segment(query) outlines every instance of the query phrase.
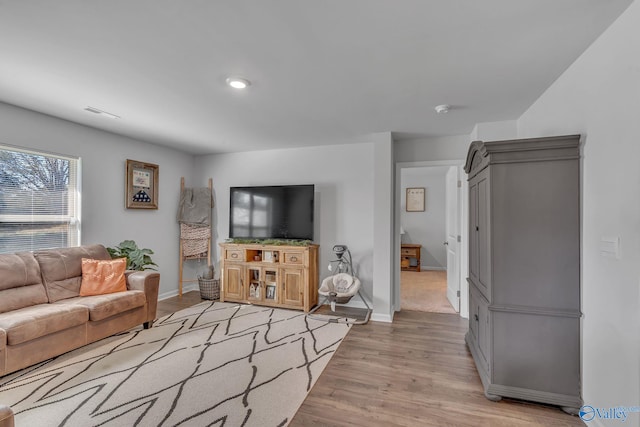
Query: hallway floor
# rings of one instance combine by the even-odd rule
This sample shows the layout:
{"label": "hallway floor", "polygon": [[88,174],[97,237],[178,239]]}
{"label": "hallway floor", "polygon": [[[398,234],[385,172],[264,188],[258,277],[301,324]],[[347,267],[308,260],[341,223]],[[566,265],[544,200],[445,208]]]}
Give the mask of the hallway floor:
{"label": "hallway floor", "polygon": [[446,271],[437,271],[429,270],[420,272],[406,271],[401,271],[401,309],[404,310],[441,313],[456,313],[454,309],[449,302],[446,295],[447,285]]}

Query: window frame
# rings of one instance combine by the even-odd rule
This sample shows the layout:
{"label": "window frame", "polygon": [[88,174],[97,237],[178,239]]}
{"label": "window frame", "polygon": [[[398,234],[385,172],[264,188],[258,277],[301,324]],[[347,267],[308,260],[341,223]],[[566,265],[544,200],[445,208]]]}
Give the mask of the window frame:
{"label": "window frame", "polygon": [[[51,214],[52,215],[42,214],[4,214],[0,212],[0,224],[57,224],[64,223],[68,224],[67,235],[67,247],[73,247],[80,246],[81,240],[81,158],[77,156],[66,155],[43,150],[29,148],[2,143],[0,141],[0,152],[14,152],[43,157],[61,159],[69,162],[69,168],[67,200],[67,215]],[[33,248],[33,250],[46,249],[44,248]]]}

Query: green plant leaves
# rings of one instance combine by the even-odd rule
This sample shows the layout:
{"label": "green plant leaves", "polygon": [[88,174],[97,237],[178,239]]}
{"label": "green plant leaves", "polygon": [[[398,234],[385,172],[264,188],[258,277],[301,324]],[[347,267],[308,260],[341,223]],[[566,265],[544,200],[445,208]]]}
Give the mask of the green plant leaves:
{"label": "green plant leaves", "polygon": [[111,257],[112,258],[121,258],[123,257],[127,259],[127,269],[139,271],[150,270],[158,270],[151,266],[158,266],[149,256],[155,253],[150,249],[139,249],[134,240],[125,240],[115,247],[114,248],[108,247],[107,250]]}
{"label": "green plant leaves", "polygon": [[230,243],[243,244],[251,244],[274,245],[302,246],[307,246],[313,243],[309,240],[299,240],[277,239],[248,239],[236,238],[233,238],[225,240]]}

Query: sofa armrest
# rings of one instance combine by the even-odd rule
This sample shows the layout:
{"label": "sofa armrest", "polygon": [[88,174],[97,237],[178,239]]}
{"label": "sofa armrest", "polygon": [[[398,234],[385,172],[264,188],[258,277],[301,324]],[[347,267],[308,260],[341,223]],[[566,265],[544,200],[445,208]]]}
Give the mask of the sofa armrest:
{"label": "sofa armrest", "polygon": [[147,315],[145,323],[155,321],[156,316],[159,288],[160,274],[153,271],[126,271],[127,288],[130,290],[141,290],[145,292],[147,304]]}
{"label": "sofa armrest", "polygon": [[0,329],[0,376],[4,376],[6,369],[6,347],[7,339],[6,332],[4,329]]}
{"label": "sofa armrest", "polygon": [[14,427],[14,416],[13,412],[10,407],[6,406],[7,405],[0,404],[0,427]]}

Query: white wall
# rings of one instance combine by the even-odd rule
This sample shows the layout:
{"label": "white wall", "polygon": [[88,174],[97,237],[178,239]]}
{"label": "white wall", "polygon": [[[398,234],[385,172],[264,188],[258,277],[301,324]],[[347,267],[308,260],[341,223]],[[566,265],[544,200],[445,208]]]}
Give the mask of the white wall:
{"label": "white wall", "polygon": [[368,296],[372,297],[373,263],[373,215],[374,171],[373,164],[374,148],[372,143],[261,151],[201,156],[195,161],[199,181],[205,182],[210,176],[213,180],[215,204],[214,211],[215,238],[213,252],[219,266],[219,244],[228,239],[229,213],[229,188],[235,186],[262,185],[315,184],[314,242],[320,244],[320,275],[321,279],[331,274],[326,267],[332,256],[332,247],[336,244],[347,244],[353,256],[354,266]]}
{"label": "white wall", "polygon": [[394,191],[395,187],[393,141],[390,132],[372,134],[372,138],[374,142],[374,160],[372,169],[374,176],[374,226],[372,231],[374,239],[374,258],[373,309],[372,320],[391,322],[395,311],[395,306],[400,304],[394,288],[399,287],[399,281],[393,266],[399,263],[399,236],[396,232],[394,197]]}
{"label": "white wall", "polygon": [[443,160],[464,160],[466,156],[471,140],[469,135],[459,135],[455,136],[410,140],[395,141],[394,146],[394,158],[396,163],[409,162]]}
{"label": "white wall", "polygon": [[480,140],[483,141],[492,141],[513,139],[517,137],[517,120],[507,120],[509,121],[489,122],[476,123],[470,137],[472,141]]}
{"label": "white wall", "polygon": [[[421,252],[421,265],[423,269],[445,270],[447,266],[447,252],[443,243],[446,239],[446,176],[449,166],[438,166],[436,167],[404,168],[401,172],[400,213],[401,217],[401,224],[405,232],[402,238],[402,243],[412,243],[422,245]],[[414,187],[425,187],[425,212],[406,212],[406,189]]]}
{"label": "white wall", "polygon": [[[133,239],[141,246],[155,250],[153,260],[158,264],[161,275],[160,294],[177,293],[179,248],[178,243],[179,232],[176,217],[181,175],[191,179],[194,159],[191,155],[98,130],[6,104],[0,102],[0,143],[73,156],[81,157],[82,212],[81,235],[82,244],[102,243],[106,246],[113,246],[126,239]],[[159,210],[125,210],[125,159],[133,159],[159,165]]]}
{"label": "white wall", "polygon": [[[518,119],[518,137],[533,137],[581,133],[583,143],[582,182],[582,309],[584,314],[582,324],[582,356],[583,396],[585,404],[597,407],[640,404],[640,172],[637,162],[640,157],[640,54],[640,3],[636,2]],[[600,252],[601,238],[620,237],[620,258],[603,257]],[[632,414],[626,424],[639,425],[640,414]],[[604,426],[597,418],[594,422]]]}

